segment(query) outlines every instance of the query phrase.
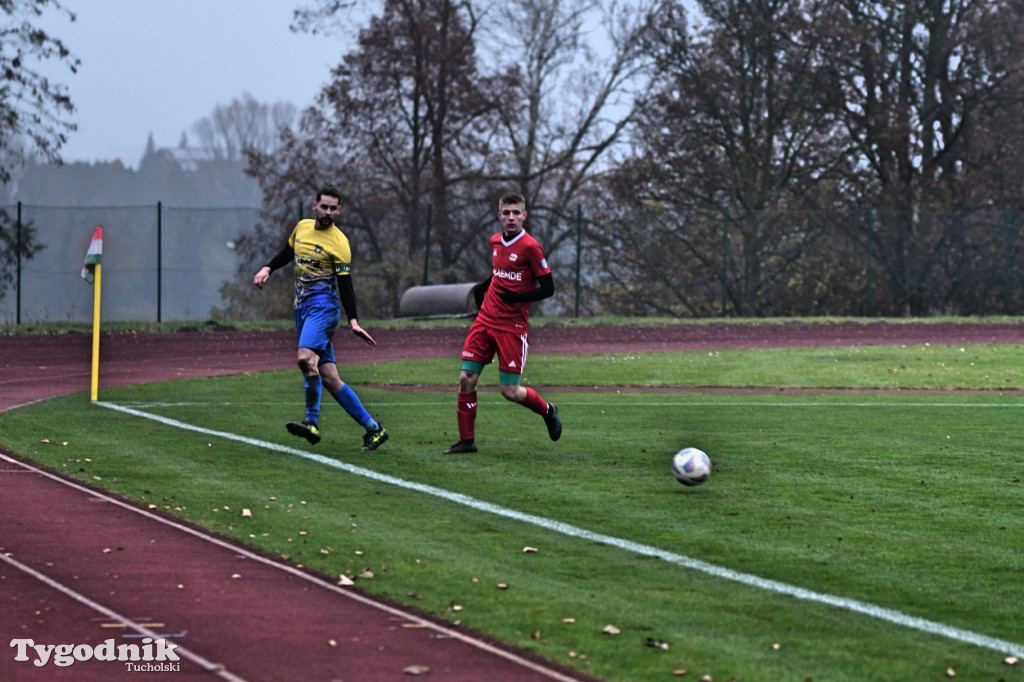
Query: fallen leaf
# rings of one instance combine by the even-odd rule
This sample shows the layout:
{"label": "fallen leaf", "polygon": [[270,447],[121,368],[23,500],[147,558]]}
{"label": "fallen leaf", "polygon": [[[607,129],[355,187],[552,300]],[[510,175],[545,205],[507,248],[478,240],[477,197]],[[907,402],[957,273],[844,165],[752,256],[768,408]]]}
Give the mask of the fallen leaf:
{"label": "fallen leaf", "polygon": [[539,551],[537,550],[539,549],[532,547],[527,546],[523,548],[523,552],[526,553],[535,553]]}
{"label": "fallen leaf", "polygon": [[602,632],[605,634],[609,634],[614,635],[620,634],[621,630],[613,625],[609,624],[603,628]]}
{"label": "fallen leaf", "polygon": [[575,618],[568,617],[570,618],[564,618],[563,617],[562,622],[566,624],[575,624]]}
{"label": "fallen leaf", "polygon": [[1010,656],[1003,660],[1003,663],[1007,665],[1016,665],[1019,661],[1018,657]]}
{"label": "fallen leaf", "polygon": [[339,576],[339,578],[336,584],[344,586],[349,586],[354,585],[354,580],[343,574]]}
{"label": "fallen leaf", "polygon": [[244,517],[248,518],[252,516],[251,510],[247,508],[243,508],[241,514],[242,517]]}
{"label": "fallen leaf", "polygon": [[669,646],[667,642],[660,640],[656,640],[649,637],[645,639],[645,645],[650,647],[657,648],[664,650],[668,650]]}
{"label": "fallen leaf", "polygon": [[420,665],[411,665],[403,669],[403,673],[409,675],[413,675],[415,676],[428,674],[430,672],[430,668],[428,666]]}
{"label": "fallen leaf", "polygon": [[952,668],[947,668],[946,673],[947,678],[952,678],[956,677],[956,673],[954,669]]}
{"label": "fallen leaf", "polygon": [[672,672],[673,677],[674,676],[683,676],[687,675],[688,671],[685,669],[677,669]]}
{"label": "fallen leaf", "polygon": [[373,579],[374,575],[372,571],[366,570],[364,570],[364,571],[360,573],[358,577],[364,579]]}
{"label": "fallen leaf", "polygon": [[497,588],[501,590],[507,590],[509,586],[508,584],[504,583],[497,583]]}
{"label": "fallen leaf", "polygon": [[465,608],[461,605],[454,604],[451,607],[453,611],[460,612]]}

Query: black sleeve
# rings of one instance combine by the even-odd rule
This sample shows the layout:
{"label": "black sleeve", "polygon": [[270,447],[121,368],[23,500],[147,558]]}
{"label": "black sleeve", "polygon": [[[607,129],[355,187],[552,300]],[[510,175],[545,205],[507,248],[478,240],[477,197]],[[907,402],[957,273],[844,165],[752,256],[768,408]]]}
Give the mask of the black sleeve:
{"label": "black sleeve", "polygon": [[490,285],[491,281],[491,277],[488,278],[475,285],[473,289],[474,300],[477,308],[479,309],[482,305],[486,292]]}
{"label": "black sleeve", "polygon": [[553,274],[549,273],[541,276],[537,280],[538,286],[530,292],[522,293],[507,291],[501,291],[498,296],[506,303],[535,302],[549,297],[554,294]]}
{"label": "black sleeve", "polygon": [[283,249],[269,261],[266,265],[272,272],[286,265],[294,259],[294,252],[291,246],[286,243]]}
{"label": "black sleeve", "polygon": [[337,275],[337,282],[340,300],[349,321],[358,318],[355,293],[351,274],[345,275]]}

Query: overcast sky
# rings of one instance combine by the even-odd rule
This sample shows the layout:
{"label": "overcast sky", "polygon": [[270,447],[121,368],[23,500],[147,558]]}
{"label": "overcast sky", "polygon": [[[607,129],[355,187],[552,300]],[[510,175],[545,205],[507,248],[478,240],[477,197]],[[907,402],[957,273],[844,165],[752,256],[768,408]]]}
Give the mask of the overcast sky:
{"label": "overcast sky", "polygon": [[289,28],[294,7],[314,4],[308,0],[60,0],[78,16],[74,23],[51,9],[37,24],[62,41],[82,61],[78,74],[47,68],[48,77],[68,86],[77,113],[72,116],[78,127],[60,152],[66,162],[121,160],[126,166],[137,167],[151,133],[157,147],[177,147],[183,132],[191,136],[192,124],[247,92],[261,103],[290,102],[300,109],[310,105],[319,89],[328,81],[330,70],[350,48],[335,37],[290,32]]}

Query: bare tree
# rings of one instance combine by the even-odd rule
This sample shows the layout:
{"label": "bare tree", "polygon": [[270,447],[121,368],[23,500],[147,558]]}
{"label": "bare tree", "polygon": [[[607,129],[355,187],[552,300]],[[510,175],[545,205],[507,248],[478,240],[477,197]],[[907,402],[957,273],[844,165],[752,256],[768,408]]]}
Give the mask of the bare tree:
{"label": "bare tree", "polygon": [[[890,312],[915,314],[955,311],[959,276],[967,271],[963,259],[983,246],[973,242],[962,221],[936,216],[936,211],[961,210],[986,204],[1000,183],[992,183],[993,162],[1021,155],[1019,142],[1008,149],[998,127],[999,120],[1019,119],[1024,92],[1021,68],[1024,58],[1020,36],[1024,28],[1024,6],[1008,0],[954,0],[927,2],[845,0],[837,4],[837,20],[845,27],[833,48],[844,79],[844,123],[861,159],[856,167],[873,203],[882,211],[874,234],[878,255],[886,267]],[[995,158],[984,152],[1000,151]]]}
{"label": "bare tree", "polygon": [[[297,132],[285,136],[275,155],[250,154],[249,172],[261,181],[267,205],[293,202],[295,196],[307,197],[323,182],[332,181],[341,189],[344,209],[338,224],[355,237],[363,272],[377,277],[375,290],[359,296],[386,315],[396,311],[401,291],[418,280],[430,229],[434,277],[448,282],[466,275],[458,271],[465,245],[475,243],[476,216],[482,208],[480,197],[491,131],[496,126],[494,93],[504,90],[500,77],[481,73],[476,62],[476,20],[467,7],[447,0],[389,0],[358,34],[357,48],[346,55],[332,73],[333,80],[319,93],[315,106],[304,111]],[[373,280],[364,279],[367,289]]]}
{"label": "bare tree", "polygon": [[[51,81],[36,70],[39,62],[56,61],[67,66],[70,74],[77,72],[79,60],[73,56],[60,39],[47,34],[32,22],[50,7],[65,14],[74,22],[75,16],[56,0],[0,0],[0,79],[0,184],[9,183],[14,168],[22,166],[28,158],[38,158],[46,162],[60,163],[59,150],[66,141],[67,133],[75,130],[75,125],[69,120],[74,108],[65,86]],[[17,257],[29,258],[43,246],[37,244],[35,230],[13,224],[11,216],[0,210],[0,297],[13,282]]]}
{"label": "bare tree", "polygon": [[271,104],[261,103],[247,92],[227,105],[216,107],[211,115],[194,123],[192,129],[201,147],[211,152],[216,160],[243,161],[245,152],[269,153],[277,146],[281,129],[291,127],[296,117],[296,108],[292,103],[280,102]]}
{"label": "bare tree", "polygon": [[46,161],[60,162],[59,150],[66,140],[66,134],[77,127],[67,119],[75,110],[65,86],[52,82],[36,70],[36,64],[45,61],[57,61],[66,65],[70,74],[76,73],[79,62],[58,38],[49,35],[32,23],[49,7],[66,14],[73,22],[76,17],[56,0],[0,0],[3,23],[0,27],[0,71],[4,84],[0,91],[0,147],[5,153],[0,159],[0,182],[6,183],[11,177],[11,163],[23,162],[27,155],[37,155]]}
{"label": "bare tree", "polygon": [[[836,181],[849,156],[843,144],[834,97],[836,80],[819,25],[828,12],[828,1],[774,0],[702,0],[699,4],[706,20],[700,33],[691,33],[684,4],[668,1],[651,14],[644,43],[660,78],[655,92],[640,103],[635,141],[637,153],[620,167],[609,185],[615,206],[608,211],[615,219],[605,245],[610,258],[619,252],[637,260],[639,272],[661,284],[628,292],[674,314],[765,314],[777,300],[776,283],[789,276],[823,228],[813,212],[823,208],[837,208]],[[781,209],[792,213],[787,218],[776,215]],[[715,293],[722,287],[722,305]],[[633,286],[623,280],[618,288]]]}
{"label": "bare tree", "polygon": [[500,107],[501,123],[492,170],[496,179],[514,184],[527,198],[531,213],[531,230],[540,232],[549,254],[574,235],[575,206],[596,190],[596,180],[611,164],[610,152],[619,144],[635,112],[635,103],[648,91],[652,78],[651,62],[641,48],[641,29],[650,5],[645,2],[603,3],[598,0],[513,0],[494,9],[499,21],[490,23],[494,58],[514,61],[520,68],[521,102],[511,98]]}

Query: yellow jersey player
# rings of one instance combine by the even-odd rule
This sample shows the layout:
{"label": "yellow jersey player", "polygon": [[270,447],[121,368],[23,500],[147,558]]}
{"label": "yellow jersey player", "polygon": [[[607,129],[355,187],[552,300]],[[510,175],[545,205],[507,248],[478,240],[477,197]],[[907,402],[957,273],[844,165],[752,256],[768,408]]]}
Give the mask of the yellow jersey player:
{"label": "yellow jersey player", "polygon": [[274,271],[293,261],[295,284],[294,312],[298,343],[297,361],[304,378],[305,418],[300,422],[287,422],[286,427],[289,432],[315,445],[322,439],[319,423],[322,392],[325,388],[355,421],[364,427],[363,450],[375,450],[388,439],[388,432],[366,410],[355,392],[339,378],[332,339],[344,307],[351,331],[370,345],[376,345],[376,341],[358,323],[357,307],[351,272],[351,250],[347,237],[333,223],[340,210],[340,193],[331,184],[319,189],[312,207],[315,218],[300,220],[291,233],[285,247],[254,275],[254,284],[260,289]]}

